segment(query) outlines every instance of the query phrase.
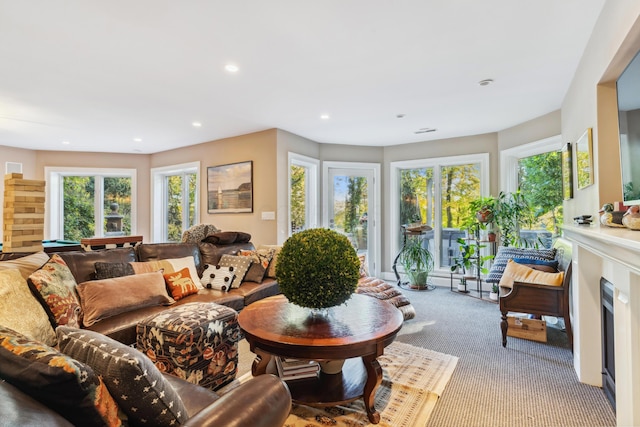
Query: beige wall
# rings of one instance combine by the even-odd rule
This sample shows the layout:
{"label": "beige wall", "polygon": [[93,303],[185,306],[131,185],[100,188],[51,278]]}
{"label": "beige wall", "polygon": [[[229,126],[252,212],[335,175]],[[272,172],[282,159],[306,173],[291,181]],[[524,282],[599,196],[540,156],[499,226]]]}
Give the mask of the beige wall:
{"label": "beige wall", "polygon": [[575,142],[587,128],[593,127],[593,139],[595,174],[595,184],[584,189],[574,191],[574,198],[564,204],[566,223],[579,214],[589,214],[596,215],[599,208],[603,203],[621,200],[621,190],[619,148],[617,129],[617,115],[615,101],[615,87],[613,83],[640,47],[640,2],[633,0],[608,0],[597,22],[589,42],[562,105],[562,136],[566,142]]}
{"label": "beige wall", "polygon": [[[200,161],[201,188],[200,193],[200,222],[213,224],[223,230],[233,231],[240,230],[251,234],[254,244],[274,244],[277,240],[277,232],[276,221],[261,219],[261,212],[276,212],[277,208],[276,165],[277,133],[275,129],[213,141],[179,149],[158,153],[151,155],[151,168],[160,167],[192,162]],[[207,209],[207,167],[253,160],[253,213],[219,214],[208,214]]]}
{"label": "beige wall", "polygon": [[557,110],[540,117],[533,119],[518,125],[498,132],[498,150],[503,150],[513,148],[525,144],[546,139],[561,134],[561,111]]}

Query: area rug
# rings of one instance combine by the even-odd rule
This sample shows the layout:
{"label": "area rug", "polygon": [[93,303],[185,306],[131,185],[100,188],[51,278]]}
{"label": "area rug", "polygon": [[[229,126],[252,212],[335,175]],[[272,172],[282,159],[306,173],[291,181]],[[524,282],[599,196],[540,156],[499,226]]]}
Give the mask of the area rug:
{"label": "area rug", "polygon": [[[376,393],[375,406],[381,416],[380,423],[376,426],[385,427],[424,426],[444,389],[452,375],[458,360],[457,357],[398,342],[394,342],[386,348],[384,354],[378,360],[383,369],[383,381]],[[348,405],[320,408],[294,404],[291,413],[284,426],[289,427],[332,426],[342,427],[373,426],[368,420],[362,399],[358,399]],[[251,374],[247,373],[222,390],[225,393],[251,378]]]}

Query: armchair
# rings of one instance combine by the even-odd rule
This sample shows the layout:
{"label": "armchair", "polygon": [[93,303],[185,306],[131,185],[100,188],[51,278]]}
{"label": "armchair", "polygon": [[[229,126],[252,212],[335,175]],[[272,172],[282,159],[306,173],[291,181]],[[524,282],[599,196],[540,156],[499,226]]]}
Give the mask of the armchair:
{"label": "armchair", "polygon": [[508,327],[507,316],[508,312],[517,312],[559,317],[563,318],[570,347],[573,353],[573,337],[571,323],[569,302],[572,268],[570,244],[558,238],[554,244],[557,251],[558,271],[564,271],[564,278],[561,286],[550,286],[542,284],[530,283],[515,281],[511,290],[502,288],[500,293],[507,292],[499,297],[499,302],[501,317],[502,345],[506,348]]}

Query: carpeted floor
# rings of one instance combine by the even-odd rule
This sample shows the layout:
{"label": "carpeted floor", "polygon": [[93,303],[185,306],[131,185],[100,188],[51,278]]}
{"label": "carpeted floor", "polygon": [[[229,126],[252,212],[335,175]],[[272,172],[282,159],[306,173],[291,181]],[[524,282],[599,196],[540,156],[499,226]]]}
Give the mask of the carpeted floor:
{"label": "carpeted floor", "polygon": [[[459,357],[458,363],[450,381],[438,401],[426,425],[430,427],[489,426],[493,427],[592,426],[616,426],[615,414],[601,389],[578,382],[573,366],[573,357],[567,343],[566,334],[557,328],[548,327],[548,343],[541,343],[509,337],[506,349],[501,346],[500,314],[496,303],[478,299],[449,291],[448,280],[446,286],[439,286],[433,291],[402,291],[415,307],[416,317],[405,322],[396,341]],[[245,343],[240,350],[241,359],[238,375],[250,371],[252,357]]]}

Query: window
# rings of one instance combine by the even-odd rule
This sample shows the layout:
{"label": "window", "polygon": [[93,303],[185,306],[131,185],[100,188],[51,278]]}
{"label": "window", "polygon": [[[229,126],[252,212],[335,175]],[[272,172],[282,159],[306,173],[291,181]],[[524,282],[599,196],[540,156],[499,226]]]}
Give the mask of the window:
{"label": "window", "polygon": [[84,238],[123,235],[131,235],[135,230],[135,169],[101,169],[79,168],[44,168],[47,179],[47,211],[50,212],[45,221],[48,238],[78,241]]}
{"label": "window", "polygon": [[479,154],[453,157],[392,162],[390,166],[391,178],[390,186],[391,190],[390,200],[397,200],[390,213],[391,227],[389,241],[394,243],[392,257],[397,254],[403,243],[402,225],[417,222],[429,225],[433,228],[424,237],[435,259],[437,267],[446,271],[457,251],[457,238],[463,236],[465,231],[460,229],[465,210],[470,201],[480,196],[489,194],[489,154]]}
{"label": "window", "polygon": [[152,169],[153,203],[152,228],[153,242],[181,242],[183,231],[198,223],[199,203],[198,199],[199,189],[199,174],[200,166],[199,162]]}
{"label": "window", "polygon": [[305,229],[317,227],[318,221],[318,172],[319,160],[293,153],[289,153],[289,235]]}
{"label": "window", "polygon": [[559,226],[563,221],[562,184],[562,177],[560,159],[560,152],[562,145],[561,137],[557,136],[506,150],[501,152],[501,163],[502,189],[508,192],[519,190],[532,209],[532,221],[521,233],[521,237],[525,240],[527,245],[532,246],[541,244],[549,248],[552,244],[552,239],[560,233]]}

